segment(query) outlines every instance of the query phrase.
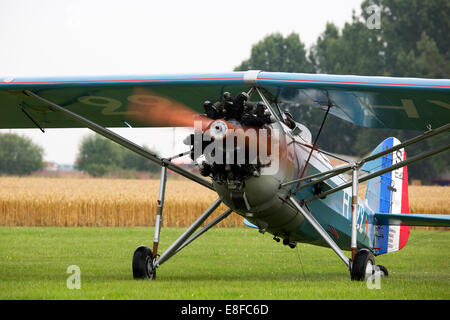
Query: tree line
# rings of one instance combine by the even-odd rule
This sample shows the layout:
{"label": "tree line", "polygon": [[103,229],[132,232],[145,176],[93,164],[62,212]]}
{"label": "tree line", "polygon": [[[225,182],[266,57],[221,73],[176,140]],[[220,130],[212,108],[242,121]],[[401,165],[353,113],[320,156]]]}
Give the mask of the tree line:
{"label": "tree line", "polygon": [[[75,169],[87,172],[93,177],[103,176],[109,172],[120,170],[127,170],[151,172],[159,172],[160,167],[149,160],[97,134],[94,134],[83,137],[75,164]],[[151,151],[147,146],[143,146],[144,150]]]}
{"label": "tree line", "polygon": [[[76,170],[83,171],[94,177],[99,177],[115,171],[126,171],[133,172],[138,171],[154,173],[152,172],[159,172],[159,166],[147,159],[111,141],[96,134],[84,136],[81,142],[77,158],[74,166]],[[35,144],[30,138],[10,133],[0,134],[0,174],[17,175],[28,175],[35,171],[43,169],[43,158],[44,152],[43,148]],[[143,148],[150,151],[148,147],[144,146]]]}

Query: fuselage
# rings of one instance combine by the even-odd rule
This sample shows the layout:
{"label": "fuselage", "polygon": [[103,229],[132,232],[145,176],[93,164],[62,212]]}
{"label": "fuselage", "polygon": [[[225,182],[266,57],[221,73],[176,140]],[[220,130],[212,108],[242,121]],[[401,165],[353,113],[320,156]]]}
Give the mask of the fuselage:
{"label": "fuselage", "polygon": [[[323,246],[327,245],[309,223],[287,200],[290,193],[296,186],[295,184],[279,187],[282,184],[299,178],[306,166],[303,177],[317,173],[327,171],[333,168],[329,160],[324,154],[314,150],[309,158],[310,149],[303,144],[311,144],[311,135],[308,129],[302,125],[296,124],[302,131],[298,134],[292,134],[291,129],[279,121],[269,125],[271,130],[277,130],[279,134],[278,154],[274,153],[270,166],[262,168],[259,176],[252,176],[247,178],[241,183],[222,181],[214,181],[213,185],[223,202],[248,221],[262,233],[267,232],[292,243],[303,242]],[[345,250],[350,250],[351,224],[351,187],[329,195],[322,199],[318,199],[307,203],[306,207],[340,247]],[[372,248],[374,227],[370,208],[358,197],[358,207],[357,234],[358,247]],[[298,191],[295,196],[301,204],[321,191],[315,185]],[[344,175],[338,175],[319,184],[320,188],[331,188],[348,182]]]}

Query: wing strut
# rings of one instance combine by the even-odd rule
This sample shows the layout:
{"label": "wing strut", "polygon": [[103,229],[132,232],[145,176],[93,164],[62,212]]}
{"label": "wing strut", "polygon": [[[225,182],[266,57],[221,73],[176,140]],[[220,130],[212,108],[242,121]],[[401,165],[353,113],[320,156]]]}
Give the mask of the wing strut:
{"label": "wing strut", "polygon": [[30,116],[25,110],[24,105],[21,104],[20,107],[21,107],[21,111],[31,120],[36,127],[40,129],[42,133],[45,133],[45,130]]}
{"label": "wing strut", "polygon": [[[422,134],[388,149],[362,159],[356,163],[350,163],[336,167],[331,170],[326,171],[280,184],[280,188],[288,185],[297,184],[302,181],[313,180],[307,184],[296,187],[293,190],[293,194],[306,187],[316,184],[353,169],[355,166],[359,168],[365,163],[408,146],[419,142],[450,130],[450,123],[436,129],[429,130]],[[377,176],[423,159],[445,151],[450,148],[450,143],[442,148],[427,152],[398,163],[394,166],[391,166],[377,172],[359,177],[359,182],[363,182],[368,180]],[[351,182],[335,188],[322,193],[313,198],[307,200],[307,202],[320,198],[348,187],[352,186]]]}
{"label": "wing strut", "polygon": [[[358,183],[364,182],[371,179],[402,167],[416,162],[442,152],[446,151],[450,148],[450,144],[445,146],[438,149],[427,152],[397,163],[386,168],[375,172],[370,174],[363,175],[357,179]],[[353,182],[349,182],[341,185],[330,190],[321,193],[304,201],[309,202],[317,199],[322,198],[328,195],[347,188],[352,186]]]}
{"label": "wing strut", "polygon": [[156,268],[158,267],[179,251],[179,250],[190,242],[189,238],[198,228],[215,210],[222,202],[219,197],[213,204],[205,210],[199,218],[197,218],[191,226],[176,240],[175,240],[169,248],[165,250],[163,254],[154,262],[154,267]]}
{"label": "wing strut", "polygon": [[136,144],[113,132],[71,111],[44,98],[29,90],[24,90],[25,94],[33,97],[47,104],[50,110],[61,112],[64,116],[81,124],[101,135],[144,157],[161,166],[164,166],[173,171],[210,189],[214,190],[211,182],[188,171],[166,159],[160,157],[155,154],[148,151]]}
{"label": "wing strut", "polygon": [[294,206],[305,218],[328,244],[338,256],[347,266],[350,270],[351,266],[350,261],[344,253],[323,228],[320,224],[308,210],[303,208],[302,207],[293,196],[290,196],[289,199]]}
{"label": "wing strut", "polygon": [[178,252],[189,244],[211,228],[226,218],[233,212],[232,209],[228,209],[206,226],[204,227],[194,235],[188,238],[176,251],[177,254]]}

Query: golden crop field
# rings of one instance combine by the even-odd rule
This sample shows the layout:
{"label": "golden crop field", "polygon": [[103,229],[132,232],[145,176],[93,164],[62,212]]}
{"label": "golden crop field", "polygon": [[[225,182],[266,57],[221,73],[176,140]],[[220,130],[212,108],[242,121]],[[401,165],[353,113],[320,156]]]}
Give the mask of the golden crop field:
{"label": "golden crop field", "polygon": [[[159,188],[159,180],[107,179],[86,179],[74,178],[70,179],[34,177],[0,177],[0,226],[153,226],[154,222]],[[215,193],[193,182],[182,179],[169,179],[167,183],[166,197],[163,220],[163,226],[186,226],[192,223],[217,197]],[[450,214],[450,187],[420,186],[409,186],[410,200],[410,211],[416,213]],[[219,225],[222,226],[243,226],[242,218],[236,214],[232,214]],[[227,209],[223,204],[210,219],[212,219]],[[362,196],[365,191],[361,190]]]}
{"label": "golden crop field", "polygon": [[[71,179],[32,177],[0,177],[0,225],[7,226],[150,226],[154,224],[159,186],[159,180],[135,179],[98,179],[88,178],[84,179],[76,178]],[[215,193],[193,182],[179,179],[169,179],[167,183],[163,222],[165,226],[186,226],[193,222],[217,197]],[[237,215],[230,215],[227,220],[222,222],[222,226],[229,226],[242,225],[242,219]],[[217,215],[224,211],[226,207],[222,205],[217,210]]]}

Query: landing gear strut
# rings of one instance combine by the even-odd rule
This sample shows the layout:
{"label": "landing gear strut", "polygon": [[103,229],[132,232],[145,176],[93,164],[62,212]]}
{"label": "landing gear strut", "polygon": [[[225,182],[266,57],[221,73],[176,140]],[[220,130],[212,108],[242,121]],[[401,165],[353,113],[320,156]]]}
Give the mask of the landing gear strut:
{"label": "landing gear strut", "polygon": [[356,250],[356,234],[353,235],[352,240],[352,254],[354,251],[353,259],[348,259],[339,247],[327,233],[307,209],[302,207],[292,195],[289,200],[294,206],[308,221],[313,227],[336,253],[347,266],[350,271],[351,279],[359,281],[367,280],[371,275],[375,275],[376,271],[381,276],[387,276],[388,274],[387,269],[383,266],[379,266],[375,265],[374,256],[370,250],[364,249]]}
{"label": "landing gear strut", "polygon": [[152,280],[156,278],[156,270],[159,266],[201,235],[231,214],[232,210],[230,209],[227,210],[195,234],[194,233],[200,226],[214,211],[222,202],[220,198],[215,201],[210,207],[206,209],[200,217],[160,256],[157,253],[160,232],[162,224],[162,215],[164,203],[164,197],[166,181],[166,176],[167,172],[164,166],[161,173],[160,193],[158,201],[158,206],[155,226],[154,251],[145,246],[139,246],[134,252],[132,265],[133,269],[133,277],[136,279],[148,279]]}

